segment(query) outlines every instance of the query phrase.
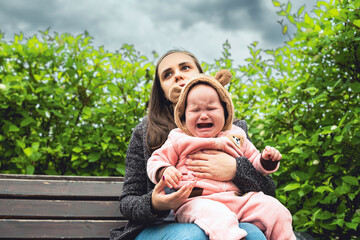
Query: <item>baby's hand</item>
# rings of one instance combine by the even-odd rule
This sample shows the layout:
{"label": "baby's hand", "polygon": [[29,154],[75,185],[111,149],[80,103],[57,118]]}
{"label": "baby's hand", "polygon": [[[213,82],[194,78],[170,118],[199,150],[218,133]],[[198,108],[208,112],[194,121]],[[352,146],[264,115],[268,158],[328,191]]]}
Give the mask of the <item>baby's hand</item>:
{"label": "baby's hand", "polygon": [[182,175],[180,171],[174,167],[172,166],[170,166],[166,168],[163,173],[163,179],[165,182],[167,187],[171,188],[175,188],[179,183],[182,178]]}
{"label": "baby's hand", "polygon": [[279,151],[276,149],[272,147],[268,146],[267,145],[262,153],[262,158],[265,160],[280,161],[282,157]]}

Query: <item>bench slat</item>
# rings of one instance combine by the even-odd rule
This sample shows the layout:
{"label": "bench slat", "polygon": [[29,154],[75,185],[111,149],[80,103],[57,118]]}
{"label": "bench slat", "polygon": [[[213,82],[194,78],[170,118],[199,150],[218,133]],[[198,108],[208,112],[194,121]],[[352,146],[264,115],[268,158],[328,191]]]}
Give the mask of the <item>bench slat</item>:
{"label": "bench slat", "polygon": [[118,199],[122,190],[122,182],[110,182],[90,181],[46,180],[24,179],[0,179],[0,197],[8,196],[19,197],[46,198],[44,197],[84,198],[88,199],[109,198]]}
{"label": "bench slat", "polygon": [[123,184],[123,178],[117,177],[101,177],[93,176],[89,177],[67,176],[57,176],[0,174],[0,239],[109,239],[110,230],[119,227],[124,226],[127,222],[126,218],[119,212],[119,197],[121,193]]}
{"label": "bench slat", "polygon": [[104,182],[108,181],[115,182],[123,182],[125,178],[121,177],[114,177],[94,176],[81,176],[61,175],[36,175],[16,174],[0,174],[0,179],[17,179],[15,180],[22,179],[26,179],[47,180],[65,180],[70,181],[68,180],[81,181],[100,181]]}
{"label": "bench slat", "polygon": [[53,239],[57,238],[68,239],[79,239],[83,238],[90,239],[109,239],[110,229],[120,227],[126,224],[126,221],[122,220],[103,221],[89,220],[41,220],[16,220],[0,219],[0,228],[1,238],[9,239],[10,238],[44,239]]}
{"label": "bench slat", "polygon": [[119,210],[119,201],[78,201],[56,200],[37,200],[29,199],[31,200],[19,199],[0,199],[0,218],[25,218],[48,219],[53,218],[58,219],[63,218],[84,219],[88,218],[99,219],[124,219]]}

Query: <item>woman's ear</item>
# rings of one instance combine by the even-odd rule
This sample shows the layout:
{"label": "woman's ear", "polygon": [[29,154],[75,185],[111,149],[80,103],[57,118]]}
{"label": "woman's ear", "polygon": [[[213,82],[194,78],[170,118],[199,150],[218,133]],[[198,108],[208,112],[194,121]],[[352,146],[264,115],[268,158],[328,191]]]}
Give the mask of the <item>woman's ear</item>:
{"label": "woman's ear", "polygon": [[229,70],[223,69],[220,70],[216,73],[215,78],[216,79],[224,86],[228,84],[230,81],[232,76]]}
{"label": "woman's ear", "polygon": [[176,85],[172,87],[171,87],[169,91],[169,99],[172,103],[176,104],[178,102],[182,89],[180,86]]}

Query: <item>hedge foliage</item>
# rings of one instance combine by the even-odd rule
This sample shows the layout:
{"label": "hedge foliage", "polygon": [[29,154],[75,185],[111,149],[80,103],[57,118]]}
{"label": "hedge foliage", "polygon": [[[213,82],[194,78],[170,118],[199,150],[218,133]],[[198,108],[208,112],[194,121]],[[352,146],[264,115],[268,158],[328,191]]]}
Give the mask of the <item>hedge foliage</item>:
{"label": "hedge foliage", "polygon": [[7,43],[1,40],[0,51],[0,77],[1,81],[0,100],[0,109],[1,123],[0,140],[1,170],[7,173],[42,174],[110,175],[117,175],[124,174],[124,162],[127,144],[131,136],[132,129],[146,113],[145,103],[149,100],[150,77],[153,73],[154,64],[134,50],[132,46],[124,45],[119,52],[113,53],[105,52],[103,48],[95,49],[91,44],[91,38],[86,33],[75,37],[68,34],[51,34],[47,31],[41,33],[40,37],[34,36],[28,39],[24,39],[22,34],[15,36],[14,41]]}
{"label": "hedge foliage", "polygon": [[[202,63],[206,72],[212,74],[222,68],[230,69],[234,77],[228,89],[232,94],[237,116],[247,121],[250,127],[249,132],[255,145],[260,149],[267,145],[278,147],[283,156],[280,170],[272,176],[277,184],[277,198],[292,211],[294,228],[298,231],[306,231],[318,239],[355,239],[359,237],[360,211],[359,207],[360,137],[360,2],[353,0],[318,2],[313,16],[303,12],[304,8],[293,10],[290,1],[286,4],[273,0],[274,6],[278,8],[278,14],[297,30],[293,37],[287,32],[288,27],[282,20],[283,34],[289,34],[289,40],[281,48],[269,50],[259,49],[257,41],[249,46],[250,57],[243,66],[234,66],[231,59],[231,46],[227,41],[223,47],[223,56],[212,63]],[[126,44],[117,52],[107,52],[102,47],[95,49],[92,45],[90,36],[86,33],[75,37],[68,34],[52,34],[46,31],[26,39],[19,33],[10,43],[0,39],[0,167],[2,173],[101,175],[124,175],[126,149],[133,129],[146,113],[146,104],[149,98],[154,69],[155,53],[152,60],[142,55],[131,46]]]}

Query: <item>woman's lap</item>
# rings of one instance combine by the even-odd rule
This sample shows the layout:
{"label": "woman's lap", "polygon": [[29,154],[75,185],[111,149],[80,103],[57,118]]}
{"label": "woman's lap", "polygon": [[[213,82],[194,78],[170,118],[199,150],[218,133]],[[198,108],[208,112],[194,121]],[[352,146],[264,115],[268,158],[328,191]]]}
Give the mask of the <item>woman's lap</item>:
{"label": "woman's lap", "polygon": [[[164,224],[159,224],[151,226],[145,229],[137,236],[136,240],[197,240],[209,240],[207,236],[204,231],[195,224],[191,223],[162,223]],[[264,235],[259,228],[252,224],[248,223],[241,223],[238,225],[248,233],[246,240],[251,240],[262,239],[266,240]]]}

